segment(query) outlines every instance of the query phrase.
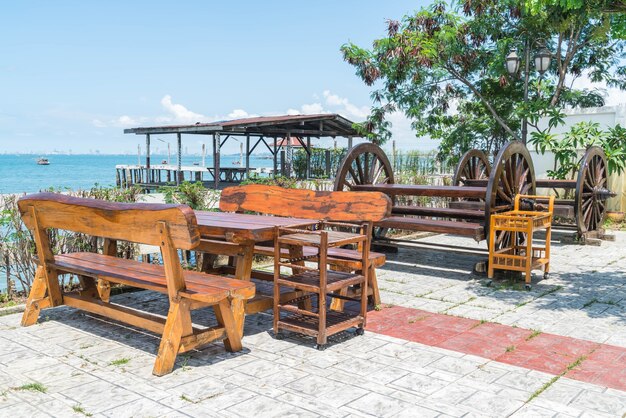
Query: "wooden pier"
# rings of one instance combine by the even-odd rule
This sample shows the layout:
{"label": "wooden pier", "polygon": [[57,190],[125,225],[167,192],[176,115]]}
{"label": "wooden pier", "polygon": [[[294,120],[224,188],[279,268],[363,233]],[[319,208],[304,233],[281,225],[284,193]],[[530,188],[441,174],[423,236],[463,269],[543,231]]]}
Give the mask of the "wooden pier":
{"label": "wooden pier", "polygon": [[[116,165],[116,183],[118,187],[130,187],[136,185],[148,190],[153,190],[163,186],[178,184],[184,181],[195,182],[201,182],[208,187],[213,187],[215,183],[215,171],[214,167],[199,166],[181,166],[180,169],[176,165],[170,164],[159,164],[150,166],[134,164],[136,165]],[[220,167],[219,172],[219,183],[224,183],[224,187],[228,185],[237,184],[247,178],[249,173],[260,173],[261,171],[254,168],[230,167]],[[272,169],[268,168],[264,170],[270,175],[272,174]]]}

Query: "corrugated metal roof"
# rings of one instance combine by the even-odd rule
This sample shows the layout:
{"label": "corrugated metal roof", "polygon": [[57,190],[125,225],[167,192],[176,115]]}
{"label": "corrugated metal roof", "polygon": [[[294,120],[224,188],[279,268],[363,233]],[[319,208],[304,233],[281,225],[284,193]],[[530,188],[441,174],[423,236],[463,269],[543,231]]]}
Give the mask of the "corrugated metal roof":
{"label": "corrugated metal roof", "polygon": [[192,134],[205,134],[220,133],[238,135],[243,135],[247,134],[256,135],[282,136],[286,133],[292,133],[301,136],[359,136],[352,126],[353,122],[337,114],[314,114],[312,115],[297,115],[263,116],[205,123],[198,122],[192,125],[176,125],[132,128],[124,130],[124,133],[145,134],[185,133]]}

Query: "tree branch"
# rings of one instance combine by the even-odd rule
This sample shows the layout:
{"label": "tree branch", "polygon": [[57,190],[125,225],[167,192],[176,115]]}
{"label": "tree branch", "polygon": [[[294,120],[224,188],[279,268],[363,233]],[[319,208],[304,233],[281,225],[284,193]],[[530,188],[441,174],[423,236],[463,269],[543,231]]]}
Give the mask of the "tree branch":
{"label": "tree branch", "polygon": [[446,69],[456,78],[468,87],[483,103],[485,105],[496,121],[504,130],[516,140],[522,140],[506,123],[497,113],[491,105],[468,79],[465,78],[450,65],[446,65]]}

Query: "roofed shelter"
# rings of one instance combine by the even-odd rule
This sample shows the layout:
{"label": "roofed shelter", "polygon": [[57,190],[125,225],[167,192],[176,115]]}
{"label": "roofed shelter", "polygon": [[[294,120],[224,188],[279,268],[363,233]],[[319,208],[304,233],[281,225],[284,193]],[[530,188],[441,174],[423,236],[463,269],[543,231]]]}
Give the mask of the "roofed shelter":
{"label": "roofed shelter", "polygon": [[[343,137],[347,139],[348,148],[352,147],[353,138],[362,136],[353,127],[353,122],[337,114],[316,114],[312,115],[292,115],[255,117],[206,123],[198,123],[191,125],[144,127],[125,129],[124,133],[146,136],[146,178],[150,184],[153,180],[150,175],[150,147],[151,135],[175,134],[177,138],[177,173],[176,179],[177,185],[181,180],[182,168],[181,164],[182,150],[182,134],[207,135],[212,135],[213,167],[209,170],[213,176],[215,189],[219,187],[220,179],[220,149],[229,139],[239,137],[245,138],[245,178],[249,176],[250,165],[249,156],[260,145],[266,147],[273,156],[274,177],[277,171],[279,152],[284,148],[292,146],[292,142],[297,140],[307,154],[307,177],[310,177],[311,138]],[[290,141],[280,141],[281,138],[290,138]]]}

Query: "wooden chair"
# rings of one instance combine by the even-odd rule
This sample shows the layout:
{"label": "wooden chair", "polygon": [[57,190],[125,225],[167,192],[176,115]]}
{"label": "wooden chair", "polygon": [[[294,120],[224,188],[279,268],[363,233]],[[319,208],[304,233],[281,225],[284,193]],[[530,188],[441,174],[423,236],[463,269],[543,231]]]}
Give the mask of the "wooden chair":
{"label": "wooden chair", "polygon": [[[391,209],[391,199],[384,194],[377,192],[343,192],[315,191],[303,189],[287,189],[275,186],[256,185],[233,186],[223,189],[220,200],[220,210],[228,212],[253,212],[278,216],[284,216],[320,220],[328,220],[367,226],[368,234],[368,246],[371,239],[372,224],[381,220],[390,215]],[[347,248],[332,247],[328,249],[327,263],[337,270],[344,271],[362,271],[361,251]],[[368,288],[374,305],[381,304],[376,277],[376,268],[385,264],[385,254],[369,252]],[[272,245],[256,245],[255,254],[274,257],[274,249]],[[304,256],[317,253],[314,248],[305,246],[301,248]],[[333,308],[340,311],[343,307],[343,301],[338,298],[333,301]],[[354,290],[346,288],[338,292],[344,296],[348,295],[355,296]],[[254,277],[267,280],[267,275],[260,273]]]}
{"label": "wooden chair", "polygon": [[[232,309],[232,302],[253,297],[255,292],[254,284],[229,278],[182,270],[177,249],[192,250],[200,243],[194,212],[188,206],[180,205],[118,203],[72,197],[53,193],[40,193],[20,198],[18,205],[23,220],[34,236],[39,263],[22,320],[22,326],[35,324],[42,308],[66,305],[121,321],[162,335],[153,373],[159,376],[169,373],[173,368],[177,354],[203,346],[216,339],[223,339],[227,351],[238,351],[243,348]],[[110,282],[119,283],[167,294],[169,298],[169,310],[166,321],[159,316],[111,303],[108,292]],[[104,238],[103,254],[80,252],[56,255],[52,253],[47,232],[49,228],[71,231]],[[117,258],[116,240],[160,246],[164,266]],[[217,326],[202,329],[193,326],[189,311],[204,307],[213,307],[218,322]],[[57,277],[62,274],[78,274],[82,290],[63,293]],[[243,312],[235,312],[235,316],[243,316]]]}

